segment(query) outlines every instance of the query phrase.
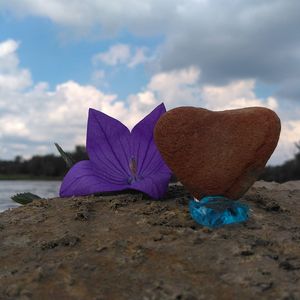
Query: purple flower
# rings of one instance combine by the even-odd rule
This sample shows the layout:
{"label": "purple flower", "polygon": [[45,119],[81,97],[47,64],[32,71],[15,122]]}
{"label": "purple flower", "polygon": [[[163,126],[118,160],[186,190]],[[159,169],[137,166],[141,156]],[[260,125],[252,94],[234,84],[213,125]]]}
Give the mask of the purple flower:
{"label": "purple flower", "polygon": [[156,123],[161,116],[166,111],[164,105],[165,104],[161,104],[135,126],[131,132],[127,127],[117,120],[103,113],[93,109],[89,110],[87,134],[87,152],[90,159],[76,163],[68,172],[63,180],[60,190],[60,197],[87,195],[99,192],[118,191],[129,189],[139,190],[149,195],[154,198],[161,198],[167,190],[171,172],[164,162],[154,142],[153,135],[153,131]]}

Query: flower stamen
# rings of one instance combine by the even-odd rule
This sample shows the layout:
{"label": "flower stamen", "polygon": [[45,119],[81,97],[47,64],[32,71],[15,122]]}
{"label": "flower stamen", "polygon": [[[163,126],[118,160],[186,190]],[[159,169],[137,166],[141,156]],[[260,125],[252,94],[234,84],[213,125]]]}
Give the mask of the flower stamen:
{"label": "flower stamen", "polygon": [[136,159],[132,156],[129,162],[129,170],[130,168],[131,176],[129,178],[129,182],[130,184],[137,181],[137,163]]}

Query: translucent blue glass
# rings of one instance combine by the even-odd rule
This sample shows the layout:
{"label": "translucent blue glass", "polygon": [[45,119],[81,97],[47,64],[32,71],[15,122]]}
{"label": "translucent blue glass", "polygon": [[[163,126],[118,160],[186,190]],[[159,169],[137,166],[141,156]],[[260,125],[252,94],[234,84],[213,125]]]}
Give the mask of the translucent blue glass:
{"label": "translucent blue glass", "polygon": [[249,209],[248,205],[240,203],[241,202],[231,200],[225,197],[219,196],[208,196],[203,198],[199,201],[192,199],[189,203],[189,207],[190,213],[192,217],[197,223],[210,228],[215,228],[230,224],[238,223],[246,221],[249,217]]}

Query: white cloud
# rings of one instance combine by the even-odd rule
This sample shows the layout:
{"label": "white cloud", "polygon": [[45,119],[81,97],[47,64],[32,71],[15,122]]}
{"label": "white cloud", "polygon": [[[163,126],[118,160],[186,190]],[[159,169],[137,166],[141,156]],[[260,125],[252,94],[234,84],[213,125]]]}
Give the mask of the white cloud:
{"label": "white cloud", "polygon": [[176,12],[177,6],[182,2],[178,0],[169,0],[161,1],[153,0],[147,1],[127,0],[129,1],[115,0],[110,2],[102,0],[87,0],[83,1],[75,0],[64,1],[56,0],[47,1],[37,0],[12,0],[8,1],[4,0],[0,0],[0,9],[4,10],[7,9],[19,16],[25,16],[29,15],[45,17],[56,23],[67,27],[78,33],[85,33],[93,27],[97,27],[99,32],[105,35],[114,35],[124,26],[131,31],[132,30],[137,33],[154,32],[167,26],[166,20],[170,20],[170,16]]}
{"label": "white cloud", "polygon": [[26,150],[21,153],[27,158],[30,154],[39,153],[40,149],[48,148],[48,152],[53,152],[52,146],[54,142],[58,142],[66,148],[71,150],[77,144],[85,144],[86,126],[88,111],[90,107],[100,110],[107,114],[116,116],[116,118],[123,119],[128,115],[128,111],[125,107],[123,102],[117,100],[115,95],[109,95],[103,93],[94,87],[89,85],[83,86],[73,81],[69,81],[57,86],[53,91],[43,84],[32,86],[32,89],[26,92],[18,92],[4,99],[5,103],[9,105],[18,99],[24,105],[13,105],[9,113],[0,114],[0,148],[4,147],[7,148],[7,157],[11,157],[19,154],[13,148],[9,152],[10,145],[17,144],[27,144]]}
{"label": "white cloud", "polygon": [[276,150],[270,161],[271,164],[278,164],[279,162],[283,162],[287,160],[292,159],[297,151],[295,144],[296,143],[300,141],[300,120],[286,120],[282,122],[282,126],[280,138],[280,141]]}
{"label": "white cloud", "polygon": [[264,106],[274,110],[276,110],[278,106],[277,100],[273,97],[269,97],[266,99],[258,99],[254,91],[255,87],[255,80],[238,80],[224,86],[204,86],[202,90],[202,96],[205,103],[205,107],[209,109],[216,110],[223,110],[254,106]]}
{"label": "white cloud", "polygon": [[15,52],[17,49],[19,45],[18,44],[15,40],[10,40],[12,39],[4,41],[0,45],[0,58],[6,57],[7,56]]}
{"label": "white cloud", "polygon": [[143,91],[129,95],[127,101],[128,101],[131,114],[133,117],[128,125],[132,126],[147,113],[153,109],[157,105],[163,101],[167,109],[169,109],[177,106],[188,105],[199,105],[200,101],[200,90],[197,84],[200,72],[197,68],[191,67],[190,68],[168,72],[163,72],[153,75],[148,84]]}
{"label": "white cloud", "polygon": [[67,148],[72,149],[75,144],[79,143],[84,144],[85,140],[87,114],[89,106],[103,111],[108,114],[113,114],[118,118],[123,118],[127,113],[123,102],[117,101],[116,95],[103,93],[95,87],[88,85],[84,86],[72,81],[70,81],[57,85],[54,90],[50,90],[47,83],[41,82],[34,85],[32,82],[30,71],[25,69],[20,68],[17,54],[18,44],[12,40],[0,43],[1,54],[0,61],[0,152],[2,157],[11,157],[18,154],[20,147],[14,145],[25,145],[21,155],[27,157],[31,154],[38,153],[41,149],[51,151],[51,144],[56,141],[63,143]]}
{"label": "white cloud", "polygon": [[14,0],[8,2],[5,0],[0,0],[1,8],[4,9],[9,9],[13,10],[16,15],[20,16],[33,15],[42,17],[46,17],[56,23],[63,25],[79,27],[84,27],[91,24],[93,12],[92,14],[93,7],[88,8],[82,1],[72,0],[67,2],[56,0],[49,1],[35,0],[14,1]]}
{"label": "white cloud", "polygon": [[96,69],[92,71],[91,78],[91,83],[95,86],[99,88],[105,88],[109,87],[109,83],[107,79],[107,72],[102,69]]}
{"label": "white cloud", "polygon": [[25,123],[20,117],[12,115],[7,115],[5,116],[0,118],[0,130],[1,130],[0,134],[3,135],[11,135],[16,136],[27,137],[31,134],[28,128]]}
{"label": "white cloud", "polygon": [[195,67],[191,67],[183,69],[167,72],[162,72],[154,75],[151,79],[147,87],[151,91],[156,94],[158,98],[165,102],[167,106],[171,108],[171,107],[187,105],[196,105],[200,103],[200,88],[198,83],[200,76],[200,70]]}
{"label": "white cloud", "polygon": [[1,75],[0,76],[0,89],[4,89],[17,90],[21,90],[31,85],[31,78],[30,73],[26,70],[20,70],[17,72],[15,72],[11,74]]}
{"label": "white cloud", "polygon": [[144,64],[146,62],[153,60],[153,57],[147,57],[146,53],[148,49],[145,47],[136,47],[134,50],[130,45],[124,44],[115,44],[109,48],[106,52],[102,52],[94,55],[92,60],[94,65],[96,66],[101,63],[111,66],[115,66],[121,64],[126,65],[130,68],[133,68],[140,64]]}
{"label": "white cloud", "polygon": [[93,71],[92,76],[92,80],[93,82],[97,82],[101,81],[100,82],[104,80],[106,76],[105,71],[100,69],[96,69],[98,70]]}
{"label": "white cloud", "polygon": [[[12,40],[7,40],[0,43],[0,96],[5,91],[9,91],[21,90],[31,85],[32,82],[30,72],[25,69],[21,69],[19,66],[19,60],[16,54],[17,48],[18,50],[19,45],[16,41]],[[1,105],[1,99],[0,101],[0,107]]]}
{"label": "white cloud", "polygon": [[146,55],[147,49],[148,48],[143,47],[141,48],[137,48],[135,52],[131,58],[128,63],[128,67],[131,68],[133,68],[140,64],[145,64],[143,63],[148,62],[152,60],[154,58],[151,58]]}
{"label": "white cloud", "polygon": [[129,59],[131,54],[130,53],[130,48],[128,45],[122,44],[117,44],[112,46],[111,46],[107,52],[100,53],[98,54],[93,57],[93,62],[96,64],[100,62],[104,63],[111,66],[114,66],[118,64],[122,64],[128,62]]}

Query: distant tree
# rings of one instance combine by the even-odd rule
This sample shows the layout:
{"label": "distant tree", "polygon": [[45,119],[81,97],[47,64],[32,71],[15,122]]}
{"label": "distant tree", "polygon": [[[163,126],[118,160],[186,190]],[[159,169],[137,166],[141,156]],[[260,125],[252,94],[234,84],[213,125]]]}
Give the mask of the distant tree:
{"label": "distant tree", "polygon": [[295,143],[295,148],[296,146],[297,151],[293,159],[289,160],[285,162],[280,166],[270,166],[266,167],[263,173],[260,178],[261,179],[268,181],[274,181],[282,183],[283,182],[293,180],[300,180],[300,141],[297,143]]}
{"label": "distant tree", "polygon": [[[0,160],[0,175],[25,175],[39,177],[55,177],[59,178],[64,176],[68,169],[62,157],[57,155],[50,154],[42,156],[40,155],[35,155],[31,158],[26,160],[21,157],[23,156],[16,156],[14,160],[6,161]],[[85,148],[84,146],[76,146],[74,151],[69,153],[76,162],[83,160],[88,159]]]}
{"label": "distant tree", "polygon": [[79,161],[88,159],[88,156],[86,152],[86,148],[83,146],[76,146],[74,152],[70,153],[74,160],[77,162]]}
{"label": "distant tree", "polygon": [[23,162],[24,160],[22,156],[18,155],[19,156],[16,156],[14,161],[18,164]]}

